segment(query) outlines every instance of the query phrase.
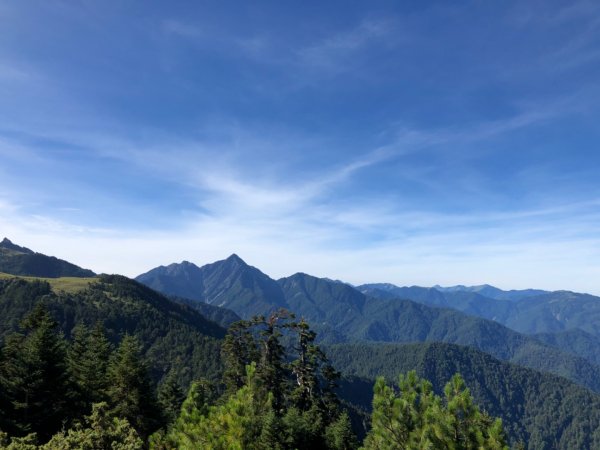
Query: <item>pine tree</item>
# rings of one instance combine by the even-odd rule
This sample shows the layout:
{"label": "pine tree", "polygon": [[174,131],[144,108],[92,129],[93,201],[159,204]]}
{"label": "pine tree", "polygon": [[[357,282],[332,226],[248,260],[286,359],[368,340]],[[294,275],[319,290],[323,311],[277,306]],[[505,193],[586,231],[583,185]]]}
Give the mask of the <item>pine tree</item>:
{"label": "pine tree", "polygon": [[419,379],[414,371],[399,377],[399,393],[386,384],[383,378],[378,378],[375,384],[372,419],[372,427],[363,444],[362,450],[397,450],[409,448],[419,448],[469,450],[482,449],[507,450],[501,422],[483,415],[473,403],[471,396],[460,375],[455,375],[445,388],[445,402],[433,393],[431,385],[428,381]]}
{"label": "pine tree", "polygon": [[111,414],[128,420],[144,439],[161,424],[161,419],[153,389],[149,380],[147,367],[140,355],[140,345],[135,337],[126,334],[118,348],[111,358],[108,368],[109,387],[107,392],[110,400]]}
{"label": "pine tree", "polygon": [[179,384],[175,371],[171,370],[159,387],[158,392],[158,399],[164,415],[167,424],[170,424],[174,422],[180,414],[181,406],[185,398],[185,396]]}
{"label": "pine tree", "polygon": [[3,372],[2,368],[4,367],[4,348],[0,346],[0,430],[7,430],[11,428],[11,423],[9,419],[12,408],[11,407],[7,392],[7,382],[9,381],[4,379]]}
{"label": "pine tree", "polygon": [[232,395],[245,384],[246,378],[246,366],[253,362],[257,362],[259,358],[259,353],[256,342],[251,330],[254,322],[246,321],[238,321],[231,325],[229,328],[221,349],[222,358],[225,366],[223,377],[227,392]]}
{"label": "pine tree", "polygon": [[74,327],[73,332],[73,340],[68,351],[68,365],[70,375],[76,386],[79,399],[80,408],[85,411],[90,410],[93,403],[108,401],[107,393],[108,385],[107,370],[111,352],[111,346],[105,334],[104,329],[101,323],[97,323],[91,331],[81,324]]}
{"label": "pine tree", "polygon": [[72,390],[66,368],[65,342],[57,330],[57,324],[43,305],[39,302],[21,324],[22,332],[14,334],[7,339],[4,351],[4,360],[1,368],[2,378],[11,407],[10,415],[13,419],[12,430],[19,435],[35,431],[42,441],[48,438],[61,427],[67,419],[69,404],[69,394]]}
{"label": "pine tree", "polygon": [[260,446],[263,418],[269,407],[269,402],[263,403],[256,394],[254,379],[256,371],[255,364],[247,367],[247,380],[244,386],[217,405],[209,406],[206,401],[208,393],[205,385],[194,383],[182,407],[182,413],[165,438],[161,440],[151,440],[153,449],[174,448],[185,450],[205,449],[218,450],[267,450]]}
{"label": "pine tree", "polygon": [[324,352],[315,344],[316,334],[303,318],[300,322],[291,324],[292,329],[296,331],[298,343],[296,347],[297,357],[290,365],[291,371],[295,378],[295,387],[292,393],[292,403],[301,410],[306,411],[316,404],[322,412],[327,423],[336,419],[339,411],[339,403],[334,393],[340,374],[330,364]]}
{"label": "pine tree", "polygon": [[347,412],[343,411],[336,420],[327,427],[325,434],[326,441],[328,449],[335,450],[354,450],[358,446],[357,441],[352,429],[350,418]]}
{"label": "pine tree", "polygon": [[86,426],[79,425],[65,432],[61,432],[55,435],[47,444],[42,447],[42,450],[66,450],[89,449],[134,450],[141,450],[145,448],[142,441],[135,430],[126,420],[113,417],[108,413],[108,405],[105,403],[93,404],[92,414],[85,419]]}
{"label": "pine tree", "polygon": [[283,410],[284,402],[284,394],[286,391],[286,376],[284,364],[285,350],[281,342],[282,330],[289,327],[287,320],[294,317],[284,310],[272,313],[267,320],[263,316],[258,317],[253,320],[254,324],[260,328],[259,337],[260,358],[257,366],[256,375],[256,381],[258,386],[262,388],[260,391],[264,397],[270,392],[273,396],[273,408],[277,411]]}

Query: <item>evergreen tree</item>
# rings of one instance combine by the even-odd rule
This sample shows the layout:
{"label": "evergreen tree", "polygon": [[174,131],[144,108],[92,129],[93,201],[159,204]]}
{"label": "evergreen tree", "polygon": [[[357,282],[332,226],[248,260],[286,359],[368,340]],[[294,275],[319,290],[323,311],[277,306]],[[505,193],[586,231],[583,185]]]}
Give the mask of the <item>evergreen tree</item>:
{"label": "evergreen tree", "polygon": [[97,450],[105,449],[120,450],[142,450],[145,446],[133,427],[129,424],[127,420],[113,417],[108,412],[108,405],[105,403],[94,404],[90,417],[86,417],[86,426],[79,425],[72,429],[58,433],[41,449],[46,450],[78,450],[82,449]]}
{"label": "evergreen tree", "polygon": [[182,404],[185,398],[185,395],[179,384],[175,371],[171,370],[159,387],[158,392],[158,397],[159,403],[162,409],[165,420],[169,424],[173,423],[177,418],[179,416]]}
{"label": "evergreen tree", "polygon": [[233,394],[245,384],[246,378],[246,366],[259,359],[259,353],[255,339],[251,331],[253,324],[252,322],[243,320],[234,323],[230,327],[221,348],[221,353],[225,368],[223,377],[227,392]]}
{"label": "evergreen tree", "polygon": [[352,450],[357,448],[358,444],[352,429],[350,418],[347,412],[343,411],[336,420],[327,427],[325,435],[327,447],[332,450]]}
{"label": "evergreen tree", "polygon": [[35,431],[43,442],[60,428],[67,419],[70,394],[72,390],[66,368],[65,341],[58,332],[56,323],[42,304],[38,303],[33,310],[21,323],[22,332],[14,334],[7,339],[4,351],[4,359],[0,368],[2,383],[5,387],[7,397],[10,402],[10,416],[12,420],[10,431],[21,435]]}
{"label": "evergreen tree", "polygon": [[112,414],[118,417],[127,419],[142,436],[146,437],[160,425],[161,419],[154,393],[148,374],[146,363],[142,359],[140,353],[140,345],[135,337],[126,334],[118,348],[112,356],[107,370],[109,383],[108,392]]}
{"label": "evergreen tree", "polygon": [[68,366],[71,377],[77,388],[78,397],[80,408],[85,411],[90,410],[93,403],[108,401],[107,393],[108,385],[107,369],[111,353],[111,346],[105,334],[102,324],[99,321],[91,331],[81,324],[74,327],[72,332],[73,340],[68,351]]}
{"label": "evergreen tree", "polygon": [[[356,448],[356,444],[347,414],[340,414],[339,404],[333,390],[338,374],[329,364],[323,352],[314,344],[315,336],[306,322],[297,323],[290,320],[293,316],[280,310],[268,318],[256,317],[250,321],[238,322],[229,333],[223,353],[230,387],[216,405],[210,406],[205,394],[194,384],[183,405],[180,416],[166,435],[154,435],[151,441],[154,449],[183,448],[204,448],[208,449],[237,448],[262,450],[273,449],[285,450],[302,449],[321,450],[338,449],[343,450]],[[297,358],[288,365],[284,347],[281,343],[284,333],[297,333]],[[245,383],[234,392],[230,389],[239,383],[241,366],[244,361],[252,361],[246,368]]]}
{"label": "evergreen tree", "polygon": [[247,380],[246,384],[222,403],[214,406],[208,406],[206,400],[210,393],[206,392],[206,386],[199,384],[194,384],[182,407],[182,413],[165,438],[151,440],[152,448],[157,449],[174,447],[183,450],[207,449],[214,450],[262,450],[259,440],[262,433],[262,418],[269,407],[268,403],[261,403],[256,395],[254,379],[256,371],[254,365],[247,367]]}
{"label": "evergreen tree", "polygon": [[291,327],[287,320],[294,317],[284,310],[280,310],[271,314],[268,319],[260,316],[253,319],[253,324],[260,329],[259,334],[259,342],[260,356],[257,367],[256,383],[261,388],[259,392],[264,396],[270,392],[273,396],[273,406],[276,411],[281,411],[284,405],[284,395],[286,391],[286,371],[284,365],[285,350],[281,342],[282,330]]}
{"label": "evergreen tree", "polygon": [[335,420],[338,414],[339,404],[337,397],[334,393],[340,374],[330,364],[324,352],[315,344],[316,334],[303,318],[299,323],[290,324],[297,334],[296,359],[290,363],[291,371],[295,379],[294,381],[295,387],[292,393],[292,403],[301,410],[305,411],[317,405],[324,415],[327,422]]}
{"label": "evergreen tree", "polygon": [[367,450],[398,450],[410,448],[419,448],[469,450],[482,449],[503,450],[507,449],[500,421],[490,419],[481,413],[473,403],[469,392],[460,376],[456,374],[445,388],[445,402],[432,392],[431,384],[427,381],[419,379],[414,371],[399,377],[399,393],[386,384],[383,378],[377,378],[373,402],[372,427],[365,440],[362,449]]}
{"label": "evergreen tree", "polygon": [[4,351],[3,346],[0,346],[0,430],[6,430],[11,428],[11,423],[9,418],[12,409],[10,403],[7,393],[7,382],[9,381],[4,379],[3,371],[4,363]]}

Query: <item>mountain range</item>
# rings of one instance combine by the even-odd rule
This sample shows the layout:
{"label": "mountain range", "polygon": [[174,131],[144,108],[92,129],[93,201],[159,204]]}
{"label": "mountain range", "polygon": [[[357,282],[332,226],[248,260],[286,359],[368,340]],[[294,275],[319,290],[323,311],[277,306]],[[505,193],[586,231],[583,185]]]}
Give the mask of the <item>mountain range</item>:
{"label": "mountain range", "polygon": [[513,305],[513,301],[490,299],[469,291],[440,292],[435,289],[415,288],[397,288],[403,298],[396,298],[396,294],[376,296],[364,286],[355,288],[347,284],[299,273],[277,280],[272,279],[258,269],[247,264],[234,254],[227,259],[200,267],[188,262],[159,267],[137,277],[138,281],[166,294],[182,296],[200,303],[216,304],[232,310],[241,317],[246,318],[285,307],[308,320],[319,333],[321,341],[327,343],[362,342],[443,342],[473,347],[499,359],[566,377],[595,391],[600,391],[600,367],[596,363],[599,359],[582,351],[580,355],[567,335],[539,338],[518,332],[495,321],[482,318],[484,310],[478,314],[452,309],[450,305],[459,305],[465,309],[499,303]]}
{"label": "mountain range", "polygon": [[[65,336],[70,336],[75,324],[103,322],[111,341],[116,344],[127,334],[138,335],[157,382],[173,371],[183,386],[200,377],[219,381],[221,374],[220,346],[228,325],[238,319],[285,308],[306,319],[317,332],[336,368],[344,373],[340,392],[345,403],[357,409],[369,410],[374,376],[383,375],[393,380],[399,373],[414,369],[431,381],[437,392],[455,371],[462,373],[478,404],[493,415],[502,417],[511,442],[525,440],[530,448],[596,448],[600,443],[600,394],[600,375],[595,315],[585,313],[594,310],[595,297],[583,294],[543,292],[538,290],[502,291],[491,286],[438,288],[402,288],[388,284],[355,286],[302,273],[274,280],[236,255],[201,267],[189,262],[158,267],[132,280],[118,275],[95,275],[65,261],[37,253],[4,239],[1,250],[7,261],[0,279],[0,340],[16,328],[23,317],[39,302],[43,302],[57,320]],[[583,308],[576,317],[587,326],[549,330],[541,326],[531,328],[545,332],[530,334],[516,331],[489,314],[505,311],[507,324],[513,311],[544,311],[548,304],[568,302],[574,311]],[[33,276],[14,261],[22,255],[36,255],[46,262]],[[53,277],[61,267],[67,267],[70,278]]]}

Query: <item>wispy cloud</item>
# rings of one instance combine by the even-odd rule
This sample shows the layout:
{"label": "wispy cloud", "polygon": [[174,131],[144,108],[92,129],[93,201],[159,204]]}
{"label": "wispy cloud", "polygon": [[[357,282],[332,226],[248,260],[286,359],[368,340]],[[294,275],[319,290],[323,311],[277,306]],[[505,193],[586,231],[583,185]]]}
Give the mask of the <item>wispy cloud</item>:
{"label": "wispy cloud", "polygon": [[364,50],[371,45],[377,44],[382,45],[390,45],[396,42],[398,37],[395,33],[398,24],[389,19],[381,20],[368,19],[359,23],[356,27],[344,32],[336,33],[297,51],[299,65],[312,70],[340,73],[347,70],[356,57],[356,53]]}

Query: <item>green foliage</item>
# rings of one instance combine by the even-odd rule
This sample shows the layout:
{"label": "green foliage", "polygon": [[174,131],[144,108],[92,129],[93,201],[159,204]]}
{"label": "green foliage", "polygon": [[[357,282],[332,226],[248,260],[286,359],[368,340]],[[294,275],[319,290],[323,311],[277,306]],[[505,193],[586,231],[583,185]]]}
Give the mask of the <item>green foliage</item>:
{"label": "green foliage", "polygon": [[501,423],[499,419],[493,421],[483,415],[473,403],[469,392],[460,376],[456,374],[445,388],[446,395],[444,400],[434,394],[430,383],[417,377],[416,372],[412,371],[405,376],[400,375],[398,384],[399,388],[397,393],[393,387],[387,385],[381,376],[375,384],[373,403],[372,428],[367,437],[362,448],[366,450],[399,450],[409,448],[432,449],[455,449],[473,450],[483,448],[491,450],[509,449],[504,440]]}
{"label": "green foliage", "polygon": [[73,391],[66,370],[65,342],[57,331],[57,325],[43,305],[39,303],[22,323],[20,332],[10,335],[3,350],[3,359],[0,368],[0,382],[10,405],[7,414],[10,420],[9,430],[22,435],[34,431],[43,439],[47,439],[62,426],[62,419],[67,415],[70,395]]}
{"label": "green foliage", "polygon": [[73,328],[73,339],[67,354],[68,367],[71,378],[76,386],[80,409],[85,410],[94,403],[99,403],[108,400],[107,393],[109,382],[107,373],[109,357],[112,349],[111,345],[105,335],[103,327],[99,322],[91,331],[81,324]]}
{"label": "green foliage", "polygon": [[40,447],[37,444],[37,436],[34,432],[23,437],[10,437],[7,433],[0,431],[0,448],[4,450],[39,450]]}
{"label": "green foliage", "polygon": [[79,425],[67,431],[56,434],[42,449],[55,450],[102,450],[106,449],[119,450],[141,450],[145,448],[142,441],[135,430],[126,419],[122,419],[111,416],[108,412],[108,405],[105,403],[93,404],[92,414],[85,419],[86,425]]}
{"label": "green foliage", "polygon": [[158,388],[158,396],[159,404],[162,410],[163,415],[169,424],[176,420],[180,413],[181,407],[185,397],[185,395],[177,379],[175,371],[171,371]]}
{"label": "green foliage", "polygon": [[445,382],[458,372],[463,374],[477,405],[491,415],[502,419],[509,440],[513,446],[520,441],[527,442],[530,449],[549,449],[600,448],[600,396],[561,378],[503,362],[474,349],[441,343],[428,344],[348,344],[332,346],[326,349],[336,367],[346,374],[361,377],[343,381],[339,396],[367,409],[371,399],[366,395],[370,390],[370,384],[364,381],[382,374],[389,381],[396,379],[396,374],[416,369],[418,375],[431,381],[435,393],[443,395]]}
{"label": "green foliage", "polygon": [[251,322],[247,321],[239,321],[231,325],[225,338],[221,350],[221,354],[225,367],[223,377],[227,392],[232,393],[238,390],[245,384],[246,378],[245,376],[246,366],[259,359],[260,353],[254,338],[250,330]]}
{"label": "green foliage", "polygon": [[149,378],[145,361],[141,358],[139,341],[134,337],[127,335],[122,340],[117,350],[112,356],[107,370],[108,378],[108,386],[107,395],[110,400],[111,414],[128,420],[142,436],[147,436],[160,426],[161,419],[155,395]]}
{"label": "green foliage", "polygon": [[[228,388],[222,398],[215,404],[209,404],[210,391],[201,384],[194,383],[182,407],[180,416],[166,434],[155,434],[150,441],[154,449],[180,448],[233,449],[263,450],[270,449],[290,450],[295,449],[355,449],[356,441],[351,429],[349,416],[341,412],[335,395],[332,390],[337,374],[329,365],[324,353],[314,344],[315,335],[305,321],[294,322],[291,314],[281,311],[267,317],[256,317],[249,321],[243,321],[233,325],[223,347]],[[299,343],[296,347],[298,354],[286,355],[282,338],[294,339]],[[242,379],[240,372],[244,362],[250,362],[244,367],[245,373]]]}
{"label": "green foliage", "polygon": [[343,411],[336,420],[329,425],[326,430],[325,436],[327,447],[333,450],[354,450],[357,446],[356,438],[353,431],[350,418],[347,412]]}
{"label": "green foliage", "polygon": [[151,367],[151,377],[157,382],[174,367],[178,381],[183,386],[188,386],[193,379],[207,377],[215,380],[221,378],[220,341],[225,335],[225,330],[204,318],[190,307],[175,303],[136,282],[120,276],[101,276],[84,290],[73,293],[54,293],[46,282],[31,282],[21,279],[0,279],[0,340],[17,329],[22,318],[31,311],[38,302],[43,301],[65,335],[71,337],[76,323],[92,327],[97,323],[102,323],[108,340],[115,346],[125,334],[136,335],[144,345],[143,352]]}

